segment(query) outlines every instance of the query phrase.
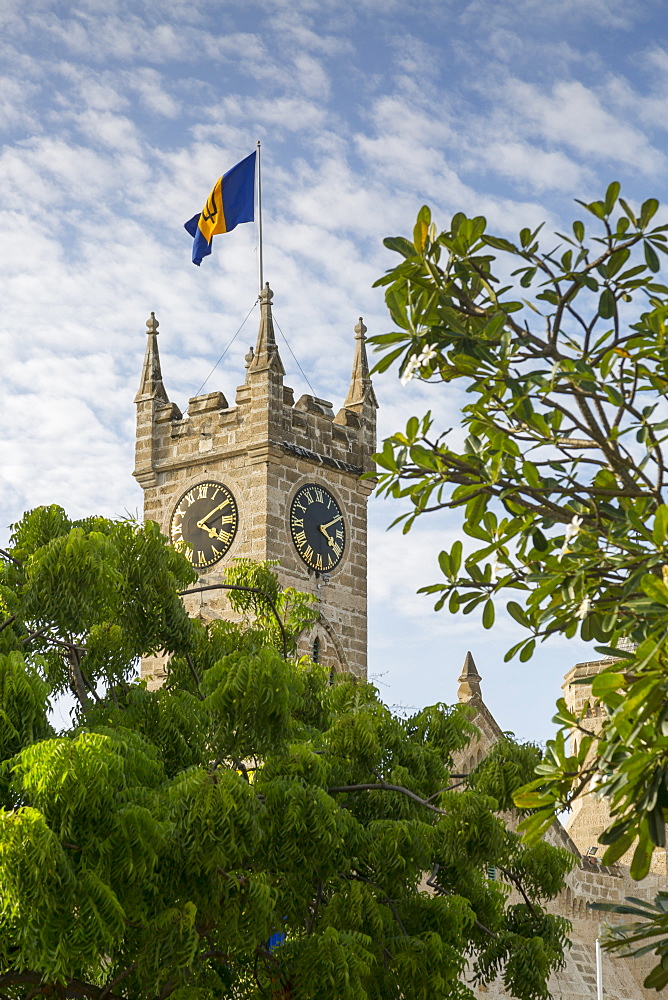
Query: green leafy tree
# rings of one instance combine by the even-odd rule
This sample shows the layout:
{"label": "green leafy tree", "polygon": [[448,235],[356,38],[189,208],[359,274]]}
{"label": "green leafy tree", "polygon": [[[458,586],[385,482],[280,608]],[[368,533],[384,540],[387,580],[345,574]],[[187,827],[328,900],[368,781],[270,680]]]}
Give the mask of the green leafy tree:
{"label": "green leafy tree", "polygon": [[[168,545],[155,526],[97,518],[71,522],[59,507],[34,510],[17,525],[0,569],[0,754],[0,993],[4,998],[65,997],[93,1000],[260,1000],[388,1000],[472,996],[471,979],[483,983],[500,974],[513,995],[524,1000],[547,998],[547,977],[562,961],[568,922],[547,913],[544,904],[558,892],[573,859],[561,850],[527,845],[498,816],[535,767],[537,750],[508,743],[469,776],[453,775],[453,756],[467,745],[474,731],[464,709],[435,705],[405,719],[392,715],[369,685],[344,677],[332,687],[325,669],[295,655],[296,638],[317,613],[311,597],[280,589],[271,566],[239,562],[223,581],[239,620],[204,623],[188,617],[178,594],[196,587],[190,563]],[[152,692],[135,678],[137,657],[163,650],[170,654],[166,683]],[[56,734],[47,719],[51,699],[68,688],[77,698],[72,728]]]}
{"label": "green leafy tree", "polygon": [[[593,682],[593,695],[606,709],[601,732],[591,732],[585,712],[576,718],[560,700],[556,720],[560,728],[538,769],[539,776],[515,802],[534,811],[521,824],[533,844],[577,795],[593,792],[606,799],[613,819],[600,840],[608,846],[602,861],[611,864],[636,844],[630,873],[640,880],[648,871],[654,847],[664,847],[668,804],[668,522],[667,489],[668,288],[659,279],[661,255],[668,252],[667,225],[653,225],[659,202],[649,198],[637,212],[619,196],[620,185],[612,182],[602,200],[585,204],[571,231],[541,240],[539,230],[522,229],[516,242],[488,233],[486,219],[455,214],[447,230],[438,233],[425,206],[418,215],[412,241],[398,236],[384,241],[403,258],[378,284],[386,286],[386,300],[397,331],[371,339],[382,356],[377,371],[398,364],[403,383],[413,379],[446,384],[451,397],[460,400],[464,440],[436,428],[430,414],[410,419],[405,430],[386,439],[376,460],[381,470],[379,492],[402,499],[409,509],[399,519],[407,532],[417,517],[434,510],[456,511],[470,543],[466,554],[460,540],[438,555],[442,580],[422,589],[453,613],[481,610],[483,627],[492,628],[497,601],[505,595],[507,611],[527,633],[506,655],[528,662],[538,642],[556,634],[598,641],[597,651],[615,658]],[[581,730],[576,753],[569,750],[569,734]],[[652,985],[668,983],[668,958],[662,972]],[[632,640],[634,652],[619,647],[622,639]]]}

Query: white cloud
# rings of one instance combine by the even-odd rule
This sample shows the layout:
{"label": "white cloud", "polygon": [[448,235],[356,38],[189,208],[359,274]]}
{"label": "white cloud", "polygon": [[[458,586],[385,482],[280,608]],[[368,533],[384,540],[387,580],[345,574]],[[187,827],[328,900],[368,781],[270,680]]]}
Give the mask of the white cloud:
{"label": "white cloud", "polygon": [[585,157],[594,157],[602,161],[615,162],[655,175],[665,164],[665,155],[655,148],[639,128],[621,120],[603,106],[600,98],[595,92],[578,81],[565,81],[555,84],[550,94],[543,93],[538,86],[518,80],[510,80],[505,89],[506,100],[519,118],[518,125],[521,130],[540,135],[551,144],[561,143]]}

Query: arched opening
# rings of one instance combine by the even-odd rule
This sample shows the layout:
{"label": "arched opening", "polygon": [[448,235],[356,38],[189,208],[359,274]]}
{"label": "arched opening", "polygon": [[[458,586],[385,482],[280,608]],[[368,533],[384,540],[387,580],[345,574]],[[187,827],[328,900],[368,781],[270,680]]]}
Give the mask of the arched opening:
{"label": "arched opening", "polygon": [[316,635],[313,642],[312,651],[312,659],[315,664],[320,663],[320,639],[318,635]]}

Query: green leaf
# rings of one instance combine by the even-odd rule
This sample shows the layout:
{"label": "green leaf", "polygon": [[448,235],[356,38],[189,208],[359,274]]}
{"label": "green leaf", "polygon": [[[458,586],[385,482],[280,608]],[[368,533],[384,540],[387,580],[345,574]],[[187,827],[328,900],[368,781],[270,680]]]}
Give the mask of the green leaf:
{"label": "green leaf", "polygon": [[641,585],[643,592],[655,602],[663,605],[668,606],[668,587],[660,580],[656,576],[649,574],[645,574],[641,580]]}
{"label": "green leaf", "polygon": [[585,229],[584,225],[581,221],[575,220],[572,225],[573,231],[576,239],[579,243],[583,242],[585,233]]}
{"label": "green leaf", "polygon": [[535,640],[531,639],[522,649],[520,653],[519,658],[521,662],[527,662],[532,656],[535,649]]}
{"label": "green leaf", "polygon": [[456,576],[459,572],[461,565],[463,547],[461,540],[457,540],[453,543],[450,554],[453,575]]}
{"label": "green leaf", "polygon": [[642,204],[640,215],[640,228],[646,227],[649,222],[656,213],[659,206],[659,201],[653,198],[649,198]]}
{"label": "green leaf", "polygon": [[662,504],[656,509],[654,525],[652,531],[652,535],[657,547],[662,547],[668,535],[668,505]]}
{"label": "green leaf", "polygon": [[398,236],[396,237],[388,237],[383,239],[383,245],[390,250],[400,253],[405,258],[411,258],[417,255],[415,246],[403,237]]}
{"label": "green leaf", "polygon": [[605,197],[605,210],[607,215],[611,214],[613,210],[619,194],[621,185],[615,181],[610,183],[607,189]]}
{"label": "green leaf", "polygon": [[653,852],[653,845],[647,832],[642,832],[634,853],[630,868],[630,875],[634,880],[639,881],[646,877],[649,871]]}
{"label": "green leaf", "polygon": [[493,626],[495,618],[495,611],[492,599],[488,599],[484,606],[482,618],[482,624],[485,629],[489,629]]}
{"label": "green leaf", "polygon": [[599,299],[599,315],[605,319],[611,318],[615,314],[616,306],[614,295],[608,287],[605,287]]}
{"label": "green leaf", "polygon": [[419,211],[413,234],[414,238],[413,243],[418,254],[424,253],[429,234],[429,230],[431,222],[431,213],[429,207],[425,205]]}
{"label": "green leaf", "polygon": [[637,226],[637,218],[633,211],[624,199],[620,198],[619,197],[619,201],[624,211],[633,224]]}
{"label": "green leaf", "polygon": [[651,244],[646,240],[643,245],[644,249],[644,254],[647,265],[651,271],[655,273],[660,270],[660,263],[657,255]]}

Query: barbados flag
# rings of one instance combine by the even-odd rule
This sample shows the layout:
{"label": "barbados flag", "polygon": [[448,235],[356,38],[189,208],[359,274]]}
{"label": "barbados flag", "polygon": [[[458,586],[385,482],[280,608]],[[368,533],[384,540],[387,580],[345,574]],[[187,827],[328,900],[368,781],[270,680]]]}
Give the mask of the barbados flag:
{"label": "barbados flag", "polygon": [[256,152],[254,152],[234,166],[217,181],[202,211],[184,224],[184,228],[194,239],[192,255],[192,262],[199,266],[203,258],[212,253],[212,240],[214,235],[231,232],[238,224],[254,221],[254,196]]}

